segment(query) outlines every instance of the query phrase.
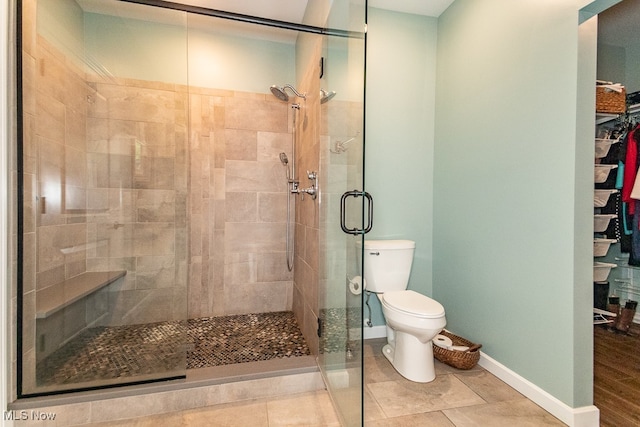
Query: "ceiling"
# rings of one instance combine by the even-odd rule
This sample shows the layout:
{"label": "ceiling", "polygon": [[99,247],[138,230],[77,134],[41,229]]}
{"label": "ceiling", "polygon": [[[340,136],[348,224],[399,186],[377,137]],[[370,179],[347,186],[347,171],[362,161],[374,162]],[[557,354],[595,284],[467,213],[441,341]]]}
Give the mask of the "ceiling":
{"label": "ceiling", "polygon": [[440,16],[453,2],[455,0],[369,0],[368,6],[395,11],[415,14],[436,17]]}

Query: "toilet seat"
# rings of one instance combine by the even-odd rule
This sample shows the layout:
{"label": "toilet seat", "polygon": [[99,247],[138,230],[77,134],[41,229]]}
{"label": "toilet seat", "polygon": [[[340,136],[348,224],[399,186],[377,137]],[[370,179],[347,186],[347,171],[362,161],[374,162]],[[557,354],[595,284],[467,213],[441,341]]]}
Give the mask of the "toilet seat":
{"label": "toilet seat", "polygon": [[445,313],[444,307],[438,302],[426,296],[411,290],[404,290],[402,291],[393,291],[384,293],[379,295],[382,303],[391,309],[414,316],[425,318],[437,318],[444,317]]}

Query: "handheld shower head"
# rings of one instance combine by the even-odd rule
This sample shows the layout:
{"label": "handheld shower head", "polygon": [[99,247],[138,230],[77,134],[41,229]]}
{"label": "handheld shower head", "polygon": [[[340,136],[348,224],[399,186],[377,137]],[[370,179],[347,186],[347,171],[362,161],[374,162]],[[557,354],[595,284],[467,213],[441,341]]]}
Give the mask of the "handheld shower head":
{"label": "handheld shower head", "polygon": [[291,179],[292,173],[291,169],[288,165],[288,158],[286,154],[287,153],[281,152],[279,155],[280,160],[283,166],[285,166],[286,170],[286,178],[288,183],[292,183],[293,182]]}
{"label": "handheld shower head", "polygon": [[334,91],[327,92],[326,90],[322,89],[320,89],[320,103],[323,104],[327,102],[333,98],[336,94],[336,92]]}
{"label": "handheld shower head", "polygon": [[275,85],[270,86],[270,90],[274,96],[283,101],[288,102],[289,100],[289,96],[286,92],[286,88],[290,90],[297,96],[301,98],[306,99],[306,95],[297,91],[291,84],[286,84],[282,87]]}

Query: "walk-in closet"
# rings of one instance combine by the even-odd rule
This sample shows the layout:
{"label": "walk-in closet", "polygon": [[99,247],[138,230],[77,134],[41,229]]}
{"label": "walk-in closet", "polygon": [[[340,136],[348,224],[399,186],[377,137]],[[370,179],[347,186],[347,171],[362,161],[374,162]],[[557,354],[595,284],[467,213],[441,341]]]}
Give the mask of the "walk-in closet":
{"label": "walk-in closet", "polygon": [[594,182],[594,402],[600,411],[601,426],[639,425],[640,407],[637,403],[640,397],[640,316],[635,312],[640,296],[640,181],[638,149],[640,145],[640,41],[637,36],[640,25],[640,0],[625,0],[600,14],[598,21],[598,61],[597,65]]}

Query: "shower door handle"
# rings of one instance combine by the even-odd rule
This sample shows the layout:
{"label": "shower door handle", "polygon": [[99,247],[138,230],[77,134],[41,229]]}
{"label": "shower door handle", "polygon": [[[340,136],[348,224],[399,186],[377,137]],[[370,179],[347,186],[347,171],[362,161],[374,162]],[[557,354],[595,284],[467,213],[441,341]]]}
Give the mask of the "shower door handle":
{"label": "shower door handle", "polygon": [[[343,193],[341,198],[340,209],[340,223],[342,231],[348,234],[358,235],[367,233],[372,230],[373,220],[372,214],[373,206],[373,200],[371,195],[364,191],[353,190]],[[368,218],[367,225],[364,229],[354,228],[348,228],[346,225],[346,200],[350,197],[356,197],[354,198],[362,197],[366,198],[368,205]]]}

